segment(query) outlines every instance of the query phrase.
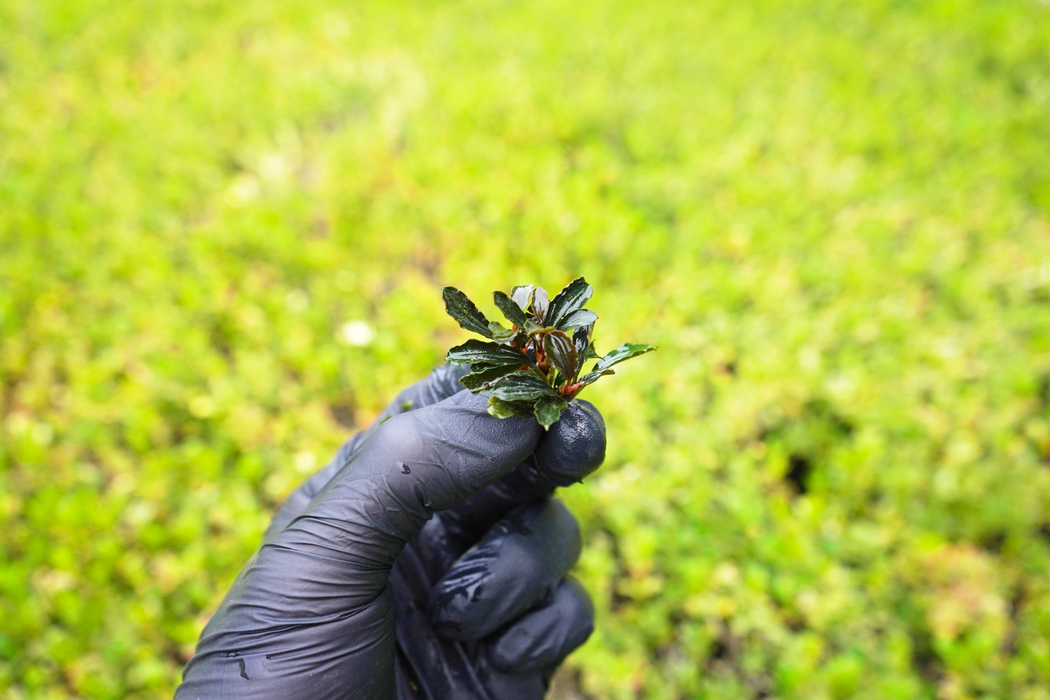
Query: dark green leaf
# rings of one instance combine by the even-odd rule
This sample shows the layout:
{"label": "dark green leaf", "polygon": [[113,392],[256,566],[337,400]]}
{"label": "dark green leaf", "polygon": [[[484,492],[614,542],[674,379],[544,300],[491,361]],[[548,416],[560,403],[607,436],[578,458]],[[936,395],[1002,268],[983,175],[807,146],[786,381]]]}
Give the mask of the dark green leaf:
{"label": "dark green leaf", "polygon": [[564,399],[560,397],[554,397],[544,396],[535,403],[534,410],[535,419],[548,431],[551,425],[558,420],[561,414],[568,406],[568,402]]}
{"label": "dark green leaf", "polygon": [[520,366],[533,364],[526,355],[519,350],[509,346],[472,339],[463,344],[450,349],[446,357],[446,361],[453,365],[468,364],[484,364],[492,366]]}
{"label": "dark green leaf", "polygon": [[590,347],[589,335],[592,327],[582,327],[576,329],[573,335],[573,343],[576,348],[579,362],[581,364],[587,360],[587,354]]}
{"label": "dark green leaf", "polygon": [[533,416],[533,411],[530,405],[517,402],[506,401],[493,397],[489,399],[487,407],[487,412],[494,417],[502,419],[513,417],[529,418]]}
{"label": "dark green leaf", "polygon": [[488,327],[489,322],[485,316],[463,292],[451,286],[447,286],[441,289],[447,312],[463,329],[491,338],[492,334]]}
{"label": "dark green leaf", "polygon": [[460,382],[471,391],[476,393],[484,389],[490,383],[501,377],[517,371],[524,371],[518,366],[512,365],[494,366],[480,366],[474,371],[460,379]]}
{"label": "dark green leaf", "polygon": [[615,374],[615,370],[609,369],[602,370],[594,370],[580,378],[578,382],[585,386],[592,384],[602,376]]}
{"label": "dark green leaf", "polygon": [[543,349],[549,360],[560,373],[564,379],[571,380],[575,378],[579,368],[579,364],[577,351],[573,343],[563,332],[555,330],[543,335]]}
{"label": "dark green leaf", "polygon": [[544,325],[545,319],[548,311],[549,301],[547,293],[542,287],[537,287],[534,291],[531,309],[539,324]]}
{"label": "dark green leaf", "polygon": [[[473,340],[451,349],[446,357],[451,364],[469,365],[471,372],[460,380],[471,392],[489,397],[488,413],[500,418],[516,416],[533,418],[548,430],[582,388],[603,376],[615,373],[612,366],[656,348],[642,344],[623,344],[602,358],[596,351],[593,334],[598,315],[583,307],[594,293],[582,276],[568,285],[551,301],[544,289],[530,285],[514,287],[509,294],[493,292],[495,304],[514,327],[509,329],[496,322],[489,322],[465,295],[450,286],[443,291],[449,313],[466,329],[481,333],[496,342]],[[585,374],[583,367],[592,360],[597,360]],[[538,365],[537,356],[543,360],[543,371]]]}
{"label": "dark green leaf", "polygon": [[578,309],[563,317],[561,321],[556,324],[557,329],[565,331],[582,327],[591,326],[598,318],[595,312],[587,309]]}
{"label": "dark green leaf", "polygon": [[511,297],[516,304],[524,311],[528,309],[532,296],[534,285],[527,285],[517,286],[512,289]]}
{"label": "dark green leaf", "polygon": [[504,401],[532,401],[543,396],[557,396],[556,391],[542,379],[532,372],[522,372],[511,374],[497,380],[490,385],[486,391],[493,396]]}
{"label": "dark green leaf", "polygon": [[603,370],[626,360],[656,349],[656,347],[646,344],[637,344],[625,343],[611,351],[597,362],[594,368],[595,371]]}
{"label": "dark green leaf", "polygon": [[517,303],[501,291],[494,291],[493,296],[495,304],[500,310],[509,322],[521,329],[526,325],[527,318],[524,311],[519,307]]}
{"label": "dark green leaf", "polygon": [[593,294],[593,287],[588,284],[582,276],[572,281],[551,300],[545,320],[545,324],[560,327],[560,321],[569,314],[583,307]]}

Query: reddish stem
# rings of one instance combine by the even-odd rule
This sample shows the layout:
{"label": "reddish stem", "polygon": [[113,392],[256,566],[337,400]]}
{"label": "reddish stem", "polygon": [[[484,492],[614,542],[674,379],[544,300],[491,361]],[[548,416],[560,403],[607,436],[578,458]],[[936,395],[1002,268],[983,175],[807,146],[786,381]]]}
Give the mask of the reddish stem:
{"label": "reddish stem", "polygon": [[561,387],[559,391],[570,401],[575,397],[577,393],[581,390],[583,386],[582,381],[570,384],[566,384]]}

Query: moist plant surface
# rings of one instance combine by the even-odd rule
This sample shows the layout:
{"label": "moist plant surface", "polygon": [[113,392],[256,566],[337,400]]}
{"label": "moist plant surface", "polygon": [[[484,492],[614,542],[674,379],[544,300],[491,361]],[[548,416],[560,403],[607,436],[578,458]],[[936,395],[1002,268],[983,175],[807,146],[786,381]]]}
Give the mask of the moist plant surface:
{"label": "moist plant surface", "polygon": [[[493,291],[493,301],[512,327],[489,321],[465,293],[453,287],[442,288],[447,313],[465,329],[487,337],[489,341],[470,340],[449,350],[445,360],[454,365],[469,365],[471,371],[460,380],[471,392],[489,397],[488,412],[498,418],[533,416],[547,430],[581,390],[604,376],[614,374],[612,366],[655,349],[651,344],[623,343],[603,357],[594,348],[593,337],[597,314],[583,307],[593,295],[593,287],[581,276],[571,282],[551,300],[545,289],[530,284],[514,287],[509,295],[501,291]],[[596,360],[588,372],[583,372],[584,364]]]}

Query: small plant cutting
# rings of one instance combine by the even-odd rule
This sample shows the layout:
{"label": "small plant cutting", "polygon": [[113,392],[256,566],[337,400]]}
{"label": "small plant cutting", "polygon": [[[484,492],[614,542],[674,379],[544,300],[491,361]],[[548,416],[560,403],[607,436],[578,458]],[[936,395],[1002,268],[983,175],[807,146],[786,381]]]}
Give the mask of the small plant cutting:
{"label": "small plant cutting", "polygon": [[[498,418],[533,417],[547,430],[582,389],[605,375],[615,374],[612,366],[657,348],[646,344],[623,344],[602,357],[594,349],[593,332],[597,314],[583,307],[593,295],[593,287],[581,277],[572,281],[551,300],[543,288],[530,285],[514,287],[509,295],[500,291],[493,292],[494,303],[511,325],[509,329],[497,322],[491,322],[463,292],[451,286],[442,289],[447,312],[463,329],[483,335],[489,341],[471,340],[448,351],[446,360],[453,365],[469,365],[471,371],[460,380],[471,392],[489,397],[487,412]],[[584,364],[592,360],[596,361],[587,373],[583,371]]]}

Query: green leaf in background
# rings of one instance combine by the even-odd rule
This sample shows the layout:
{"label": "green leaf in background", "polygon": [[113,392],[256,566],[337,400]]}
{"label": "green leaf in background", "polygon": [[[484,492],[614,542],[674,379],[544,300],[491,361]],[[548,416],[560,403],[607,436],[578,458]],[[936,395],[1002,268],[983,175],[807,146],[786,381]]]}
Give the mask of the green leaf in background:
{"label": "green leaf in background", "polygon": [[489,328],[489,321],[477,307],[462,291],[450,286],[442,288],[442,293],[447,313],[458,322],[460,326],[466,330],[491,338],[492,334]]}
{"label": "green leaf in background", "polygon": [[567,409],[568,405],[567,401],[559,397],[550,397],[546,396],[541,398],[535,403],[534,410],[534,414],[537,421],[543,426],[545,430],[549,430],[550,426],[557,421],[563,411]]}
{"label": "green leaf in background", "polygon": [[533,284],[515,286],[512,290],[511,297],[523,312],[527,310],[531,301],[533,291],[535,287]]}
{"label": "green leaf in background", "polygon": [[572,341],[563,332],[555,330],[543,335],[543,348],[553,365],[568,382],[576,378],[579,366],[578,353]]}
{"label": "green leaf in background", "polygon": [[[13,0],[0,7],[0,291],[0,353],[0,698],[169,700],[203,627],[289,492],[469,333],[447,324],[435,277],[476,286],[484,316],[502,317],[485,295],[500,288],[528,310],[505,282],[588,279],[615,334],[596,325],[581,360],[630,338],[661,345],[640,370],[587,388],[609,427],[606,467],[562,496],[581,524],[584,553],[574,571],[594,597],[600,632],[568,659],[553,698],[777,700],[1050,699],[1050,159],[1050,4],[1043,2],[734,1],[381,3],[193,2],[72,3],[67,0]],[[508,409],[535,421],[534,405],[514,403]]]}
{"label": "green leaf in background", "polygon": [[593,294],[593,288],[582,276],[572,281],[561,290],[550,303],[544,324],[559,327],[561,320],[567,315],[583,307]]}
{"label": "green leaf in background", "polygon": [[518,366],[532,364],[528,357],[519,350],[509,346],[491,342],[486,342],[472,339],[449,350],[446,356],[446,361],[454,365],[469,364],[473,365],[480,364],[495,366]]}
{"label": "green leaf in background", "polygon": [[512,298],[507,296],[504,292],[498,291],[494,291],[493,296],[495,304],[509,321],[520,329],[524,329],[527,319],[525,312]]}
{"label": "green leaf in background", "polygon": [[558,396],[557,392],[543,379],[538,376],[533,372],[521,372],[511,374],[497,380],[485,390],[491,395],[505,401],[533,401],[543,396]]}
{"label": "green leaf in background", "polygon": [[491,397],[487,405],[487,412],[491,415],[497,418],[504,419],[512,417],[527,418],[532,418],[534,414],[532,406],[526,403],[521,403],[513,401],[506,401],[495,397]]}

